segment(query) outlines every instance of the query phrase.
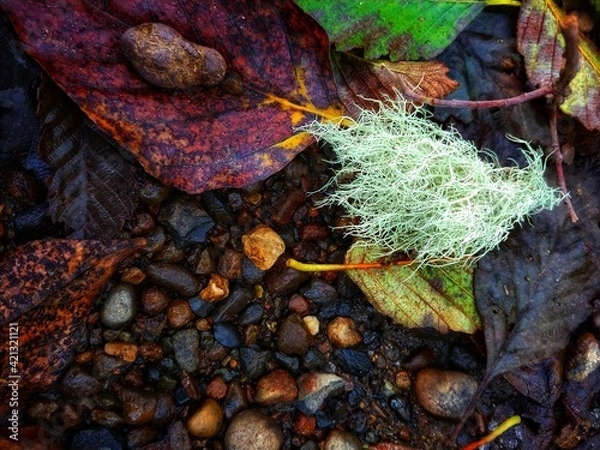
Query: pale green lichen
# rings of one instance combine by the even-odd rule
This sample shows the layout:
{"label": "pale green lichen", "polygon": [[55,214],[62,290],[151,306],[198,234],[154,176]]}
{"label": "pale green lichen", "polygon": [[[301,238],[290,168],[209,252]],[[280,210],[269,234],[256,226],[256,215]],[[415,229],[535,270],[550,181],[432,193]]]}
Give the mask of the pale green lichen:
{"label": "pale green lichen", "polygon": [[356,122],[344,117],[339,123],[315,122],[302,129],[331,144],[339,168],[327,187],[334,188],[321,204],[345,207],[349,216],[360,219],[357,223],[344,227],[347,234],[361,238],[361,242],[382,248],[382,256],[404,251],[421,263],[441,259],[455,262],[478,257],[495,248],[505,239],[513,226],[528,216],[545,209],[552,209],[562,198],[559,190],[549,187],[544,180],[545,160],[543,154],[522,141],[527,168],[501,167],[495,154],[489,151],[480,151],[470,142],[463,139],[455,129],[445,130],[428,118],[428,112],[401,99],[384,104],[379,102],[377,111],[364,110]]}

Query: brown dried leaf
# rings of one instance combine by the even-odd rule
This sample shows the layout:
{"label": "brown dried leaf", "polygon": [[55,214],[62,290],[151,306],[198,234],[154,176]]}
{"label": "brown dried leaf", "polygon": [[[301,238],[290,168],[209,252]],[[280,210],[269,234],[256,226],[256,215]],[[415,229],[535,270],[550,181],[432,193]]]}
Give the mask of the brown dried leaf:
{"label": "brown dried leaf", "polygon": [[6,253],[0,262],[0,325],[4,337],[9,335],[9,328],[18,327],[18,366],[9,364],[9,347],[4,345],[0,349],[0,392],[5,393],[10,374],[20,376],[20,389],[47,389],[55,382],[61,371],[69,361],[81,336],[83,325],[93,302],[122,260],[138,251],[145,243],[144,239],[102,242],[98,241],[56,240],[34,241]]}
{"label": "brown dried leaf", "polygon": [[360,108],[372,108],[374,104],[367,99],[376,99],[384,101],[397,96],[395,90],[402,90],[403,83],[418,93],[430,97],[441,98],[453,92],[460,84],[446,75],[450,69],[444,64],[437,61],[424,61],[420,62],[406,61],[391,62],[384,60],[368,61],[349,54],[335,53],[331,56],[338,93],[347,112],[355,118],[360,112]]}

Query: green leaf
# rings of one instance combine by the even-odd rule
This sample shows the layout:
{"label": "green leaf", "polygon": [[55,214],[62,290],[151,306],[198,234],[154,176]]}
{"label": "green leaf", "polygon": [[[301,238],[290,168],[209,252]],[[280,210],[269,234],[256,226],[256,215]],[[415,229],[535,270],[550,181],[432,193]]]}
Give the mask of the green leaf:
{"label": "green leaf", "polygon": [[[473,333],[480,327],[480,320],[476,310],[472,287],[473,270],[458,265],[448,266],[424,266],[415,271],[414,267],[390,266],[379,269],[348,270],[347,273],[363,292],[371,304],[381,313],[389,317],[396,323],[408,328],[420,328],[431,327],[443,333],[454,331]],[[377,261],[377,248],[358,244],[352,247],[346,254],[346,263],[351,264]]]}
{"label": "green leaf", "polygon": [[488,2],[477,0],[458,1],[446,0],[384,0],[380,1],[330,0],[295,0],[298,5],[315,19],[326,31],[331,42],[335,44],[338,51],[348,51],[354,48],[363,48],[365,59],[374,59],[389,54],[392,61],[426,59],[434,57],[446,48],[455,38],[477,15]]}

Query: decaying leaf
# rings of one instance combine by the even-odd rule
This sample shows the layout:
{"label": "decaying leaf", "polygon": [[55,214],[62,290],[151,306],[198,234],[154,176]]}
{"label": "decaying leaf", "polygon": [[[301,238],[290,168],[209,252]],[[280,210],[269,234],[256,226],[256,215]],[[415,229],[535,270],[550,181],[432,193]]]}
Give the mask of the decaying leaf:
{"label": "decaying leaf", "polygon": [[43,158],[56,170],[49,183],[48,189],[49,213],[54,221],[63,223],[72,230],[70,237],[76,239],[112,239],[120,232],[124,222],[132,217],[137,198],[133,173],[133,164],[123,158],[115,147],[96,131],[76,105],[71,101],[52,82],[44,83],[37,112],[43,122],[39,151]]}
{"label": "decaying leaf", "polygon": [[360,108],[368,109],[373,107],[373,102],[368,99],[386,100],[397,97],[396,90],[402,90],[401,82],[412,89],[417,93],[431,97],[440,98],[446,96],[458,87],[458,83],[447,76],[449,69],[445,64],[435,61],[403,61],[393,62],[382,60],[368,61],[348,54],[333,52],[331,57],[338,93],[347,113],[356,119],[360,113]]}
{"label": "decaying leaf", "polygon": [[[472,270],[461,266],[430,266],[422,267],[417,270],[413,267],[388,266],[380,269],[347,270],[348,274],[363,292],[369,301],[375,308],[398,324],[410,328],[420,328],[431,327],[443,333],[453,330],[473,334],[480,326],[480,320],[476,311],[472,289]],[[377,248],[355,245],[347,252],[345,263],[352,264],[376,261]]]}
{"label": "decaying leaf", "polygon": [[[519,50],[524,57],[527,73],[532,82],[539,85],[546,85],[558,80],[564,61],[565,40],[561,33],[559,23],[566,17],[563,11],[551,0],[527,0],[522,3],[520,13],[518,31],[518,42]],[[600,129],[600,55],[594,45],[581,34],[578,47],[581,55],[581,68],[569,85],[571,92],[560,106],[562,111],[577,118],[589,129]]]}
{"label": "decaying leaf", "polygon": [[[325,33],[290,0],[229,1],[219,0],[166,1],[90,2],[79,0],[2,0],[2,7],[9,15],[25,48],[98,126],[135,155],[146,171],[168,184],[193,194],[225,186],[243,186],[264,178],[280,169],[313,140],[306,134],[294,135],[295,128],[308,123],[319,116],[336,117],[341,114],[328,58],[329,46]],[[119,37],[128,27],[145,22],[167,23],[186,39],[215,49],[225,58],[228,73],[224,82],[214,87],[171,91],[150,85],[127,64],[119,45]]]}
{"label": "decaying leaf", "polygon": [[69,361],[82,335],[84,323],[94,300],[122,260],[140,250],[145,243],[143,239],[119,241],[106,241],[47,240],[31,242],[4,254],[0,262],[0,326],[4,337],[12,330],[18,341],[18,367],[9,363],[9,345],[0,347],[1,374],[0,379],[0,392],[5,393],[10,375],[19,375],[19,387],[25,390],[37,389],[42,390],[49,388]]}
{"label": "decaying leaf", "polygon": [[376,2],[372,1],[336,0],[296,0],[296,3],[315,19],[326,31],[331,42],[335,44],[338,51],[347,51],[357,48],[364,49],[364,56],[368,59],[375,59],[389,54],[391,61],[429,59],[440,53],[485,6],[485,1],[472,0],[466,1],[442,0],[409,0]]}
{"label": "decaying leaf", "polygon": [[556,354],[567,346],[571,332],[588,317],[591,310],[591,301],[600,295],[600,269],[597,263],[600,252],[600,231],[598,224],[600,209],[597,193],[600,189],[600,180],[598,167],[588,168],[578,164],[569,167],[568,174],[573,205],[581,220],[576,224],[572,223],[564,205],[533,216],[530,223],[514,230],[500,248],[481,259],[474,280],[477,307],[483,319],[488,355],[487,379],[525,365],[530,365]]}

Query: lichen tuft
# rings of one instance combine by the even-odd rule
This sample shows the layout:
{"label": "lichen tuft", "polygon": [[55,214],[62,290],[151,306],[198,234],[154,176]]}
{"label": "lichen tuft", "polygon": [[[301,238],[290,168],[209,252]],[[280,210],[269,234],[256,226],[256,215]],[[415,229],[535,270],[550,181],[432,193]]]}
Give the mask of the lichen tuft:
{"label": "lichen tuft", "polygon": [[[441,259],[453,262],[477,259],[503,241],[516,223],[544,209],[552,209],[562,198],[559,189],[549,187],[544,180],[545,160],[544,155],[525,142],[522,151],[529,165],[524,168],[500,166],[496,155],[490,151],[480,151],[470,142],[463,139],[455,129],[445,130],[428,118],[430,113],[400,98],[397,102],[379,103],[377,111],[364,110],[356,121],[346,118],[337,123],[327,122],[313,122],[302,129],[331,144],[340,168],[325,188],[333,187],[332,192],[323,200],[322,205],[339,205],[345,208],[349,216],[360,219],[357,223],[343,227],[347,234],[361,238],[360,242],[380,248],[382,256],[398,252],[408,253],[421,263]],[[483,152],[487,161],[480,157]]]}

